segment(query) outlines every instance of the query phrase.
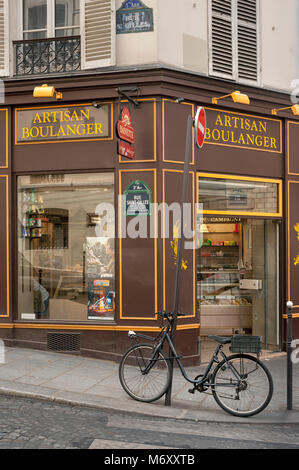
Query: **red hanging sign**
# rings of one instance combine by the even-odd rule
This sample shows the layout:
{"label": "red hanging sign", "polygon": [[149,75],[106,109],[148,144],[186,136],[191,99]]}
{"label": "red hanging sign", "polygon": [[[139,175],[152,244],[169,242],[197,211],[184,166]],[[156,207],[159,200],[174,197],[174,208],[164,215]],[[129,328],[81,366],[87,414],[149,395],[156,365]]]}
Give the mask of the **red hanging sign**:
{"label": "red hanging sign", "polygon": [[121,112],[121,116],[119,121],[117,122],[117,126],[116,126],[118,138],[129,143],[130,144],[134,144],[135,140],[135,131],[132,125],[131,115],[129,110],[128,107],[124,107]]}
{"label": "red hanging sign", "polygon": [[119,140],[118,143],[118,154],[122,156],[127,158],[134,159],[135,155],[134,147],[128,143],[121,140]]}

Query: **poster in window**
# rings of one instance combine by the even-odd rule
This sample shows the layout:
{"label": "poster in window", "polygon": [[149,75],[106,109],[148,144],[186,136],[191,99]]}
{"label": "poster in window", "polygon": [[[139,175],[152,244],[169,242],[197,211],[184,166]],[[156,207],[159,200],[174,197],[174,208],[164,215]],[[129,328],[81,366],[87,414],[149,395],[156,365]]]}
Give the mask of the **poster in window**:
{"label": "poster in window", "polygon": [[87,237],[85,247],[85,275],[88,292],[88,319],[98,320],[96,319],[114,320],[115,308],[115,266],[114,243],[114,239],[110,238],[92,237]]}

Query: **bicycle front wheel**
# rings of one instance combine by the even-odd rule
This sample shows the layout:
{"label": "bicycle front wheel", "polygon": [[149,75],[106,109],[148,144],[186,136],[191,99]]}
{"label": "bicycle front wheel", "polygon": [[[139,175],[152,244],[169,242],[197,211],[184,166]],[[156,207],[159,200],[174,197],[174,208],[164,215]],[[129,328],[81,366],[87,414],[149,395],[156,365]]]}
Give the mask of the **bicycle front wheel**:
{"label": "bicycle front wheel", "polygon": [[212,379],[212,392],[215,399],[219,406],[230,414],[241,417],[247,417],[255,415],[265,409],[271,400],[273,392],[273,381],[270,373],[263,363],[253,356],[242,354],[238,354],[229,357],[220,362],[215,368]]}
{"label": "bicycle front wheel", "polygon": [[169,361],[162,352],[154,354],[155,346],[148,344],[138,344],[129,349],[122,358],[119,368],[119,376],[122,387],[133,399],[144,402],[151,402],[157,400],[165,394],[169,386],[170,380],[170,366]]}

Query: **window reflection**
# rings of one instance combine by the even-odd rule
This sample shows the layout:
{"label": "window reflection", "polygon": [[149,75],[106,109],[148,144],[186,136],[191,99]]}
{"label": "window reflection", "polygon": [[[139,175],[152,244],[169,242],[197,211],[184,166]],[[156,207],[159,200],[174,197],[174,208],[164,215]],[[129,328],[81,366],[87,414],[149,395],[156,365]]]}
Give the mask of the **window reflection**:
{"label": "window reflection", "polygon": [[[113,320],[115,311],[115,268],[114,237],[97,237],[97,224],[100,220],[96,210],[99,203],[110,203],[112,208],[114,203],[114,173],[80,175],[74,174],[23,176],[18,178],[18,301],[19,319],[88,320]],[[107,221],[112,234],[114,229],[114,214]]]}
{"label": "window reflection", "polygon": [[203,204],[203,211],[215,210],[218,211],[239,211],[267,213],[274,213],[278,212],[278,183],[254,181],[240,181],[232,179],[212,178],[208,178],[200,177],[198,181],[198,187],[199,203]]}
{"label": "window reflection", "polygon": [[47,29],[47,0],[23,0],[23,21],[24,39],[33,39],[42,38],[46,37]]}
{"label": "window reflection", "polygon": [[55,0],[55,35],[59,37],[67,36],[72,35],[76,35],[80,34],[80,28],[78,27],[80,23],[80,7],[79,0]]}

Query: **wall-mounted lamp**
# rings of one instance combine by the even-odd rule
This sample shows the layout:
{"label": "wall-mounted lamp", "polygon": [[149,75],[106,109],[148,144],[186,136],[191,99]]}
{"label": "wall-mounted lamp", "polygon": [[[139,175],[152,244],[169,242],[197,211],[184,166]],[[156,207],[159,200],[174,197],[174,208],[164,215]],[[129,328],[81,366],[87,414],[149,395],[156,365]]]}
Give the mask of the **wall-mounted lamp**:
{"label": "wall-mounted lamp", "polygon": [[54,86],[48,86],[47,84],[43,84],[43,85],[35,87],[33,92],[33,96],[36,98],[46,98],[53,97],[55,93],[56,94],[56,98],[57,100],[61,100],[63,98],[63,94],[60,92],[56,91]]}
{"label": "wall-mounted lamp", "polygon": [[93,103],[92,101],[92,106],[97,109],[100,109],[102,106],[102,104],[98,102],[94,101]]}
{"label": "wall-mounted lamp", "polygon": [[250,104],[250,102],[249,97],[245,94],[243,94],[239,91],[235,91],[231,93],[220,97],[216,97],[212,98],[212,103],[214,104],[218,104],[218,100],[231,96],[234,102],[237,103],[246,104]]}
{"label": "wall-mounted lamp", "polygon": [[293,113],[293,114],[298,116],[299,114],[299,105],[296,104],[291,106],[278,109],[272,109],[272,113],[273,115],[277,115],[277,112],[280,111],[288,109],[291,109]]}

